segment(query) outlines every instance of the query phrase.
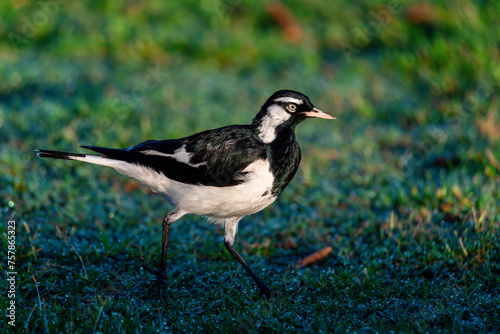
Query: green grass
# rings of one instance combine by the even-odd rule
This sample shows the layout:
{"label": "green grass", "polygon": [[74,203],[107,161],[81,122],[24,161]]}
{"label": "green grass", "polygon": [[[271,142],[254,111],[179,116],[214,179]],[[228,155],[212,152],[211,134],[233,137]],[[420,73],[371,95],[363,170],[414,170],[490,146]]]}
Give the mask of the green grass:
{"label": "green grass", "polygon": [[[428,5],[407,1],[398,6],[373,2],[286,1],[304,37],[295,44],[268,12],[264,1],[189,1],[183,5],[154,0],[145,2],[105,1],[84,3],[29,2],[15,10],[9,1],[1,4],[0,53],[0,195],[2,254],[2,291],[7,291],[7,221],[16,220],[17,332],[389,332],[497,332],[500,327],[500,118],[499,114],[500,46],[499,1],[438,1]],[[77,150],[79,145],[127,147],[145,140],[173,138],[229,124],[249,123],[267,97],[282,87],[305,92],[317,107],[338,117],[337,122],[310,120],[296,129],[304,156],[297,176],[273,206],[241,221],[235,245],[261,278],[280,294],[270,300],[259,296],[252,280],[223,248],[223,231],[198,216],[186,216],[172,226],[165,300],[159,300],[152,276],[140,269],[139,255],[152,264],[159,262],[161,219],[172,207],[161,198],[111,170],[75,162],[37,159],[33,148]],[[330,255],[307,268],[295,268],[297,261],[327,246],[334,248]],[[384,25],[373,17],[388,12],[391,19]],[[12,329],[3,316],[2,329]],[[10,300],[1,298],[2,311]]]}

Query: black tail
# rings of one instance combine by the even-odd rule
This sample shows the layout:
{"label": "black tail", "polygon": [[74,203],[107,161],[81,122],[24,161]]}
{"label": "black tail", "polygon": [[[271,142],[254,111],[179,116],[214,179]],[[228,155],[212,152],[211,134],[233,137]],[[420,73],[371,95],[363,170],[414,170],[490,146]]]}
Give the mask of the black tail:
{"label": "black tail", "polygon": [[83,148],[97,152],[104,155],[107,158],[131,162],[135,161],[133,157],[134,155],[129,152],[125,149],[119,149],[102,147],[94,146],[80,146]]}
{"label": "black tail", "polygon": [[37,152],[37,156],[40,157],[58,159],[62,159],[71,160],[72,157],[83,157],[87,156],[85,154],[81,154],[62,151],[50,150],[35,149],[35,152]]}

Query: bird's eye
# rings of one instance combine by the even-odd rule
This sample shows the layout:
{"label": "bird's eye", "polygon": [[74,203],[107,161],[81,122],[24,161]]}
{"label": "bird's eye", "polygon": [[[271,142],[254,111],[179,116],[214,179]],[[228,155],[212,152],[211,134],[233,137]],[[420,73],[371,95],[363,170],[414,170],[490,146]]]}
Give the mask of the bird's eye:
{"label": "bird's eye", "polygon": [[291,112],[295,112],[297,107],[295,104],[291,103],[287,105],[287,109]]}

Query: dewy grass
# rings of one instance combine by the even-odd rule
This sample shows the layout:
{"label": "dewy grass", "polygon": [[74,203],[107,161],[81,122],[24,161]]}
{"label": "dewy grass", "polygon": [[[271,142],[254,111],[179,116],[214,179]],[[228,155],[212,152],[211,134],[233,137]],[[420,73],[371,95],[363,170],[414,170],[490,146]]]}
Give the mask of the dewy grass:
{"label": "dewy grass", "polygon": [[[16,332],[362,332],[496,332],[500,326],[500,220],[498,115],[498,28],[495,14],[500,11],[499,2],[450,4],[442,2],[427,4],[406,3],[391,12],[391,21],[363,40],[371,21],[385,9],[367,2],[286,3],[302,31],[302,40],[291,44],[283,27],[266,10],[265,2],[175,5],[156,0],[120,7],[106,1],[93,4],[62,3],[44,10],[41,2],[14,9],[10,4],[2,5],[6,37],[0,41],[0,200],[2,249],[8,249],[8,220],[16,221]],[[125,147],[147,139],[176,138],[223,125],[248,123],[269,94],[284,87],[305,92],[320,107],[338,117],[336,124],[305,124],[297,130],[304,156],[297,176],[272,207],[242,220],[235,244],[260,276],[281,294],[271,299],[261,298],[244,272],[223,249],[223,231],[192,215],[172,225],[165,299],[159,299],[153,277],[141,270],[137,255],[152,263],[159,261],[161,218],[172,208],[163,199],[110,170],[85,165],[37,160],[32,150],[37,147],[55,147],[67,151],[82,145]],[[295,268],[298,260],[331,245],[331,254],[306,268]],[[348,43],[360,50],[347,61],[342,50]],[[9,272],[6,253],[1,264],[2,272]],[[0,304],[5,311],[10,299],[2,298]],[[51,19],[34,21],[48,12]],[[12,33],[21,38],[12,46]],[[0,283],[8,291],[7,276]],[[10,328],[4,316],[2,328]]]}

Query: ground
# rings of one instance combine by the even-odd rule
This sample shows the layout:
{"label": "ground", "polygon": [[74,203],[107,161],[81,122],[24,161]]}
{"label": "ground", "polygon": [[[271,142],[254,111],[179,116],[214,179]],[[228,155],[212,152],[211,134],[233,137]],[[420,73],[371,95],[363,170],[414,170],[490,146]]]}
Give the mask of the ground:
{"label": "ground", "polygon": [[[0,48],[0,191],[3,289],[9,289],[6,272],[17,271],[16,298],[0,299],[3,310],[15,299],[15,329],[4,316],[2,327],[22,332],[364,332],[495,332],[500,328],[500,117],[498,112],[500,71],[500,1],[377,2],[373,1],[288,1],[281,3],[205,0],[200,2],[130,1],[71,2],[51,0],[23,1],[1,3]],[[186,216],[172,226],[165,297],[159,298],[152,275],[140,269],[139,255],[152,264],[159,262],[161,219],[172,207],[165,200],[113,171],[77,162],[36,159],[34,148],[82,151],[80,144],[126,148],[148,139],[174,138],[225,125],[250,123],[262,103],[277,89],[295,89],[308,95],[316,107],[336,116],[337,121],[309,120],[296,129],[303,159],[295,179],[272,206],[241,221],[235,245],[263,280],[280,293],[270,300],[259,296],[252,280],[225,250],[222,230],[197,216]],[[295,266],[303,258],[330,245],[332,253],[306,267]],[[10,264],[8,258],[9,221],[15,221],[15,252]]]}

